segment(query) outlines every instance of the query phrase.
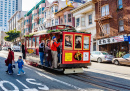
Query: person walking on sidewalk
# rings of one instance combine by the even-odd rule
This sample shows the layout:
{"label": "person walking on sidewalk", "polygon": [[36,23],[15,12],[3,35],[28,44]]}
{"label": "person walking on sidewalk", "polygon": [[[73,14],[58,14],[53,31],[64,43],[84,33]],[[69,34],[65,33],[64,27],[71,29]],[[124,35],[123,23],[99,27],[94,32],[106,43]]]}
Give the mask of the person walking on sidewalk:
{"label": "person walking on sidewalk", "polygon": [[25,51],[25,47],[23,42],[22,45],[22,54],[24,61],[26,58]]}
{"label": "person walking on sidewalk", "polygon": [[39,46],[39,52],[41,65],[43,65],[44,56],[45,44],[45,43],[43,39]]}
{"label": "person walking on sidewalk", "polygon": [[12,74],[13,73],[12,66],[12,61],[14,61],[14,52],[10,50],[12,49],[10,48],[8,48],[9,53],[8,54],[7,60],[8,66],[8,74]]}
{"label": "person walking on sidewalk", "polygon": [[57,37],[53,36],[53,40],[51,48],[52,58],[53,59],[52,64],[52,68],[57,68],[58,59],[57,55],[58,56],[57,50],[57,46],[58,48],[59,46],[61,44],[56,42],[56,38]]}
{"label": "person walking on sidewalk", "polygon": [[20,74],[22,71],[25,75],[25,73],[23,69],[22,70],[24,63],[22,59],[22,56],[19,56],[18,61],[17,60],[19,70],[17,75],[21,75]]}

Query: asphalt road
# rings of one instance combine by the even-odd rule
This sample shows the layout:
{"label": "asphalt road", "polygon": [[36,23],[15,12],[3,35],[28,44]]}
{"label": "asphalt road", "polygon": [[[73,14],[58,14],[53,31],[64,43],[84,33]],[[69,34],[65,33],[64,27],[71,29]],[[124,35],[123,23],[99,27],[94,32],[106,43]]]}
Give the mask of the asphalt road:
{"label": "asphalt road", "polygon": [[[86,71],[82,74],[74,74],[66,75],[48,70],[41,69],[37,68],[27,65],[23,66],[25,67],[23,68],[26,73],[25,75],[23,74],[22,74],[19,76],[17,76],[18,68],[14,69],[14,73],[13,75],[9,75],[5,72],[7,68],[5,65],[4,60],[6,59],[8,52],[6,51],[1,51],[0,54],[0,91],[42,91],[46,90],[53,91],[104,91],[116,91],[129,91],[130,89],[130,67],[126,66],[117,66],[112,64],[104,63],[100,64],[100,63],[93,62],[91,67],[88,68],[90,69],[83,69]],[[22,54],[18,52],[15,52],[15,60],[17,60],[18,56]]]}

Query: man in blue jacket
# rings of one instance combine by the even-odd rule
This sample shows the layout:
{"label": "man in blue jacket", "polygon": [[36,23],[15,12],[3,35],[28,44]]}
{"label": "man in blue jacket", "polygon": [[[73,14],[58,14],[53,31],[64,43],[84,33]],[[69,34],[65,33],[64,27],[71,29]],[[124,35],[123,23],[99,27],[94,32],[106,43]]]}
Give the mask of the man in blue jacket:
{"label": "man in blue jacket", "polygon": [[22,56],[19,56],[18,62],[17,60],[19,70],[17,75],[20,75],[21,71],[22,72],[25,74],[24,70],[22,69],[24,64],[23,59],[22,61]]}

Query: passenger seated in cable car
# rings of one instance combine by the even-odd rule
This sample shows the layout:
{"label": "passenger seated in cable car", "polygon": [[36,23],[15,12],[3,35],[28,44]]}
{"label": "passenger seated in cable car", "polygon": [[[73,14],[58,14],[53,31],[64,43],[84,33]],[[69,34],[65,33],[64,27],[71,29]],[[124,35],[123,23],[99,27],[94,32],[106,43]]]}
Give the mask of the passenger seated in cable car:
{"label": "passenger seated in cable car", "polygon": [[68,34],[66,37],[65,35],[65,46],[68,47],[72,47],[71,38]]}

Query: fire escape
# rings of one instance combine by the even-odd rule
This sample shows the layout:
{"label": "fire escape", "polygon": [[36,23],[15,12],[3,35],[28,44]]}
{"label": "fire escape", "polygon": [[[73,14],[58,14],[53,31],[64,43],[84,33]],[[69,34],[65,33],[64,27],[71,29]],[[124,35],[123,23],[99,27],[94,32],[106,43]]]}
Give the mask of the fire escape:
{"label": "fire escape", "polygon": [[98,23],[100,27],[100,28],[97,33],[96,38],[97,36],[97,39],[108,37],[110,37],[110,35],[111,34],[107,33],[107,31],[104,27],[102,22],[105,20],[113,18],[112,16],[113,15],[109,13],[108,15],[103,16],[101,15],[102,13],[101,9],[102,11],[102,1],[106,1],[104,0],[91,0],[94,2],[92,3],[97,3],[98,7],[98,11],[96,15],[96,19],[95,22],[99,22]]}

